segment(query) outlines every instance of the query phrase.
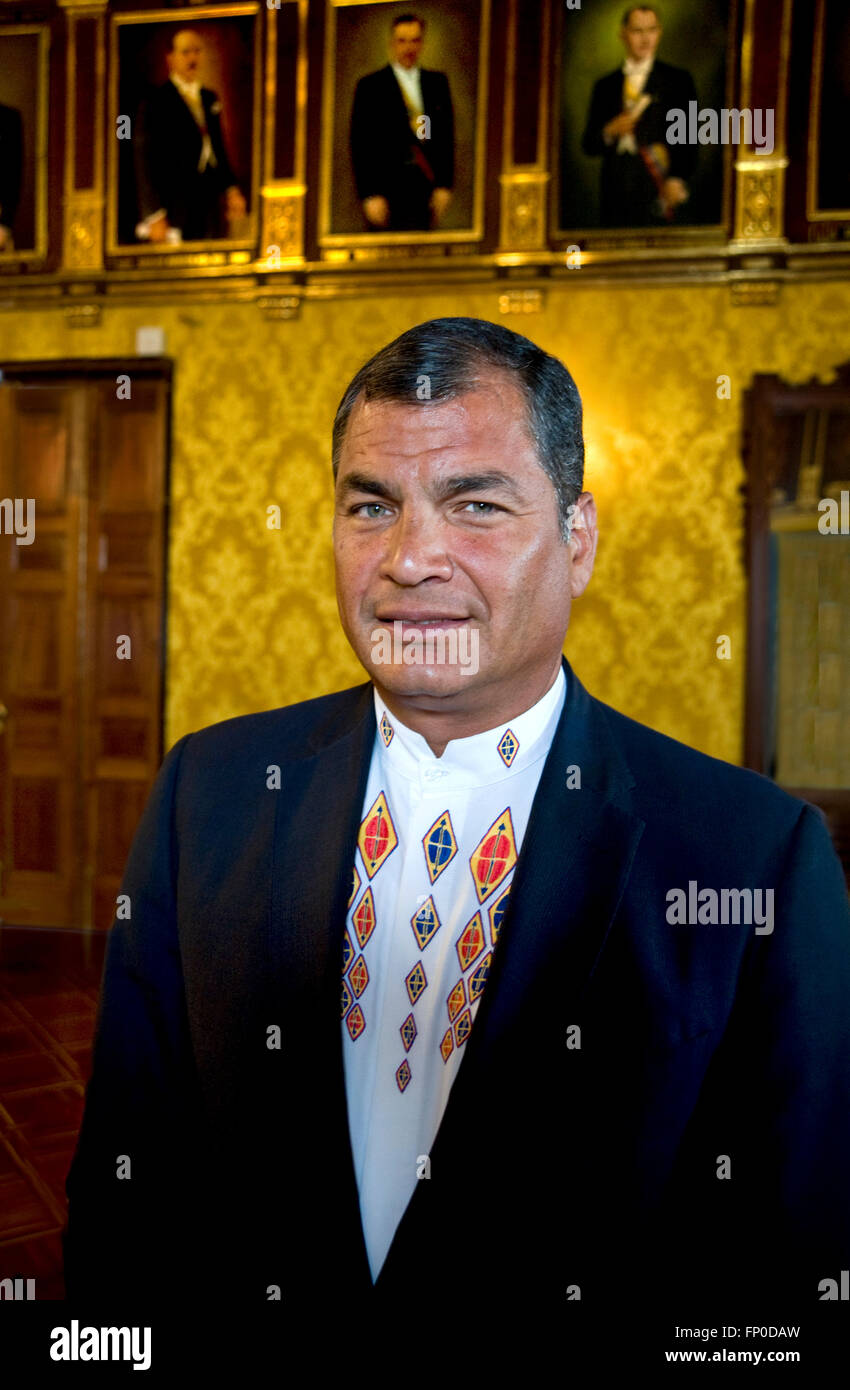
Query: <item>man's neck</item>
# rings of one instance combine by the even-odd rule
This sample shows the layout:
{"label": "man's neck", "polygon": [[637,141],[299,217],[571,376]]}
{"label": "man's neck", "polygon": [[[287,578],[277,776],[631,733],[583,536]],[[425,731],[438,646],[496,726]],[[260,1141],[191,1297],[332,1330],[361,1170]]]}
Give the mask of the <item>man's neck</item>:
{"label": "man's neck", "polygon": [[399,695],[374,682],[378,694],[393,716],[401,723],[423,737],[436,757],[440,759],[450,741],[473,736],[490,729],[495,729],[525,713],[540,701],[552,687],[561,668],[561,656],[547,675],[538,676],[499,694],[494,693],[489,702],[486,688],[480,692],[477,699],[466,708],[459,708],[453,701],[455,697],[440,697],[424,695]]}

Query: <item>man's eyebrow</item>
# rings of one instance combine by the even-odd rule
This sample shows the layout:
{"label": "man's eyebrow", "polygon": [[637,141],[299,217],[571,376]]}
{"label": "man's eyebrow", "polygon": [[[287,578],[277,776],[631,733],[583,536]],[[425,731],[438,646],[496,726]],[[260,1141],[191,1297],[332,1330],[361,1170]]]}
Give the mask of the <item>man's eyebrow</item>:
{"label": "man's eyebrow", "polygon": [[480,492],[498,489],[504,489],[517,499],[522,495],[514,477],[501,471],[491,470],[485,472],[464,474],[442,479],[433,490],[439,499],[448,498],[467,492]]}
{"label": "man's eyebrow", "polygon": [[340,495],[344,496],[353,492],[361,492],[395,500],[397,495],[390,486],[367,474],[358,472],[352,472],[345,475],[339,484]]}
{"label": "man's eyebrow", "polygon": [[[466,473],[443,478],[434,485],[433,494],[437,500],[446,500],[466,492],[483,492],[501,488],[516,498],[522,497],[521,491],[512,475],[496,470],[489,470],[481,473]],[[344,496],[352,492],[362,492],[393,500],[397,500],[397,492],[389,485],[365,473],[353,472],[346,475],[340,482],[340,494]]]}

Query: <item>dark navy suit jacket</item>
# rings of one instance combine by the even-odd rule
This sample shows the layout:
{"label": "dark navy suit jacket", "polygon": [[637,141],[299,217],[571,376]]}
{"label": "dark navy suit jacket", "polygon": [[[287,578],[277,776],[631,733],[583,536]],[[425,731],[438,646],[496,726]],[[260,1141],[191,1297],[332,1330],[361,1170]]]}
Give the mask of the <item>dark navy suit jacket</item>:
{"label": "dark navy suit jacket", "polygon": [[[534,802],[486,990],[431,1155],[430,1178],[419,1181],[374,1289],[367,1265],[348,1130],[340,1018],[341,945],[355,844],[375,734],[371,686],[216,725],[179,740],[165,760],[132,848],[124,886],[132,915],[111,927],[86,1112],[67,1187],[66,1279],[70,1298],[265,1300],[274,1285],[291,1308],[303,1300],[331,1315],[358,1300],[408,1307],[449,1287],[493,1310],[506,1299],[560,1312],[694,1306],[697,1313],[817,1308],[820,1279],[837,1278],[850,1259],[850,926],[845,885],[820,814],[756,774],[716,761],[641,726],[590,697],[566,664],[568,695]],[[775,930],[758,935],[754,925],[678,925],[667,922],[667,893],[694,881],[702,888],[774,889]],[[116,1177],[123,1154],[131,1159],[131,1180]]]}
{"label": "dark navy suit jacket", "polygon": [[[388,65],[359,79],[353,100],[351,126],[351,150],[358,197],[362,200],[375,195],[384,195],[391,201],[396,196],[403,171],[410,159],[410,150],[417,140],[411,131],[407,109],[392,67]],[[420,77],[424,113],[431,119],[430,136],[420,144],[434,174],[434,187],[452,188],[454,181],[454,118],[448,78],[443,72],[421,68]]]}

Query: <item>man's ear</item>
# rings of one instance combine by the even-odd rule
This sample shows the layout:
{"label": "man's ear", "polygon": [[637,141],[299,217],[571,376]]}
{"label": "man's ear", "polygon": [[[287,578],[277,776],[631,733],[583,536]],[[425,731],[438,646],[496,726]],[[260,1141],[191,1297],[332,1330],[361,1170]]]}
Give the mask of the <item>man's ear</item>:
{"label": "man's ear", "polygon": [[598,532],[596,508],[594,498],[590,492],[582,492],[575,504],[575,509],[572,514],[572,528],[568,543],[571,554],[571,591],[574,598],[582,595],[590,580],[593,570],[598,540]]}

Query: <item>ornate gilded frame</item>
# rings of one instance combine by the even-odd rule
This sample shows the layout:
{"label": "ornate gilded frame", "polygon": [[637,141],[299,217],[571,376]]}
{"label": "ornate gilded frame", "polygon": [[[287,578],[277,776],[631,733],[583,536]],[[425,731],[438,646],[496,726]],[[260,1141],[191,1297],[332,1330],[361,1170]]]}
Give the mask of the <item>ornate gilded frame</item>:
{"label": "ornate gilded frame", "polygon": [[[579,246],[585,250],[615,255],[631,248],[669,252],[675,249],[726,243],[732,233],[732,195],[735,155],[731,145],[724,148],[720,222],[702,225],[643,228],[603,228],[583,227],[578,223],[566,228],[560,222],[562,170],[560,156],[560,116],[563,73],[564,36],[567,19],[562,7],[555,6],[557,16],[552,48],[553,67],[549,157],[551,174],[551,193],[549,223],[549,239],[563,252]],[[726,31],[725,91],[724,100],[727,107],[734,107],[737,70],[738,0],[729,0],[729,14]]]}
{"label": "ornate gilded frame", "polygon": [[319,189],[318,243],[322,260],[333,262],[362,259],[372,260],[393,259],[415,248],[420,253],[430,249],[441,255],[446,247],[473,249],[484,237],[484,185],[485,181],[491,0],[478,0],[480,7],[475,115],[473,187],[472,191],[473,215],[471,228],[416,232],[335,232],[331,230],[332,176],[334,132],[336,59],[336,10],[364,5],[392,5],[399,10],[398,0],[326,0],[326,21],[324,49]]}
{"label": "ornate gilded frame", "polygon": [[34,215],[35,246],[0,252],[0,273],[14,274],[16,267],[29,270],[43,267],[47,256],[47,184],[49,64],[50,26],[46,23],[18,23],[0,25],[0,40],[6,36],[22,37],[26,35],[36,35],[36,65],[37,69],[35,101],[36,121],[34,148],[35,182]]}
{"label": "ornate gilded frame", "polygon": [[[243,0],[239,3],[178,9],[120,12],[110,14],[108,103],[106,125],[107,141],[106,213],[107,223],[106,256],[116,260],[121,269],[149,267],[160,260],[172,267],[222,264],[228,261],[250,262],[258,242],[260,222],[259,214],[262,114],[262,27],[260,21],[261,6],[253,0]],[[119,33],[126,26],[185,22],[187,28],[199,20],[215,20],[233,17],[253,18],[253,52],[254,74],[251,121],[252,129],[250,235],[238,239],[222,238],[215,241],[185,241],[175,246],[118,242],[118,144],[115,134],[119,108]]]}

